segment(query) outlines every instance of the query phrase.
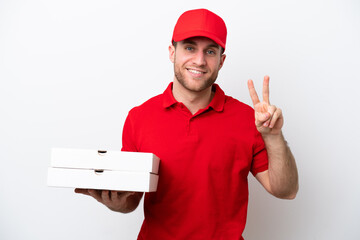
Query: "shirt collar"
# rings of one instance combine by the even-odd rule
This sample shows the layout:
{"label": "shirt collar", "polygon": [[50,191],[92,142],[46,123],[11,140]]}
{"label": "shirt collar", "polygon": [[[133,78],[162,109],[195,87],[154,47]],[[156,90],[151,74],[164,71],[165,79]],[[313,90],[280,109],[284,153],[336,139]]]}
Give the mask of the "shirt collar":
{"label": "shirt collar", "polygon": [[221,89],[219,85],[215,84],[214,83],[212,88],[214,92],[215,90],[215,94],[212,100],[209,105],[209,107],[213,108],[215,111],[219,112],[223,111],[224,106],[225,102],[225,94],[223,90]]}
{"label": "shirt collar", "polygon": [[163,94],[163,107],[166,108],[167,108],[171,106],[176,103],[177,103],[177,102],[172,93],[172,90],[173,82],[171,82],[166,89]]}
{"label": "shirt collar", "polygon": [[[208,106],[208,108],[210,107],[216,111],[220,113],[223,109],[225,101],[225,95],[223,90],[217,84],[213,84],[212,89],[212,90],[216,92],[212,100]],[[163,108],[167,108],[171,106],[177,102],[173,95],[172,90],[173,82],[171,82],[166,89],[163,94]]]}

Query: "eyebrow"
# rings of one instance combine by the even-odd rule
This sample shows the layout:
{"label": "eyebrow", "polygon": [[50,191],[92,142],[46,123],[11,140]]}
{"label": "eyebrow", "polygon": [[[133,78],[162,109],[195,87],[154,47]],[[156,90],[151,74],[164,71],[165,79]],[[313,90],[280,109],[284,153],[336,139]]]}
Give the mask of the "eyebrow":
{"label": "eyebrow", "polygon": [[[197,45],[196,42],[189,39],[185,39],[184,41],[183,39],[183,44],[188,44]],[[218,44],[212,43],[213,44],[210,44],[206,47],[208,48],[212,48],[210,47],[215,48],[221,49],[220,48],[220,46]]]}

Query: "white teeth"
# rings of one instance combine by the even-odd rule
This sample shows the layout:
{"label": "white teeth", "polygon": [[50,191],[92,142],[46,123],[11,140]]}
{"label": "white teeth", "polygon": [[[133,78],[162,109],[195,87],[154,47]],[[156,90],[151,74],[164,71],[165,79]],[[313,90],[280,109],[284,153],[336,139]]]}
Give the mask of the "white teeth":
{"label": "white teeth", "polygon": [[190,72],[196,74],[201,74],[202,72],[195,70],[189,69]]}

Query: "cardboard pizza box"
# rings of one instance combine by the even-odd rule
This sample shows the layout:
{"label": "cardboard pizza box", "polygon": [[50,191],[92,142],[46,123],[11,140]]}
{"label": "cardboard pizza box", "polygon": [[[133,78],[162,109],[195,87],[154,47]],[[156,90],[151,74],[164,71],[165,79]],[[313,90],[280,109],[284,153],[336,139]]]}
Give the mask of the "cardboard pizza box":
{"label": "cardboard pizza box", "polygon": [[160,159],[151,153],[128,152],[116,151],[93,150],[77,149],[53,148],[51,155],[51,165],[48,169],[48,177],[47,182],[48,186],[95,189],[125,191],[131,191],[152,192],[156,191],[158,180],[158,171]]}
{"label": "cardboard pizza box", "polygon": [[68,168],[91,169],[113,170],[130,171],[150,172],[156,174],[158,173],[160,159],[152,153],[133,152],[117,151],[96,150],[84,149],[55,148],[54,148],[53,147],[51,154],[51,166],[54,167]]}

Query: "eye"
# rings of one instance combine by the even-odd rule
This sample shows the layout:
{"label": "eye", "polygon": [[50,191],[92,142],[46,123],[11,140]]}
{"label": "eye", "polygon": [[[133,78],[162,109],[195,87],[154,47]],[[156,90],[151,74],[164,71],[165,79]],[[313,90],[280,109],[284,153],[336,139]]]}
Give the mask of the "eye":
{"label": "eye", "polygon": [[188,51],[193,51],[195,49],[193,47],[189,46],[188,46],[184,48]]}
{"label": "eye", "polygon": [[211,55],[215,55],[217,53],[213,50],[207,50],[207,54]]}

